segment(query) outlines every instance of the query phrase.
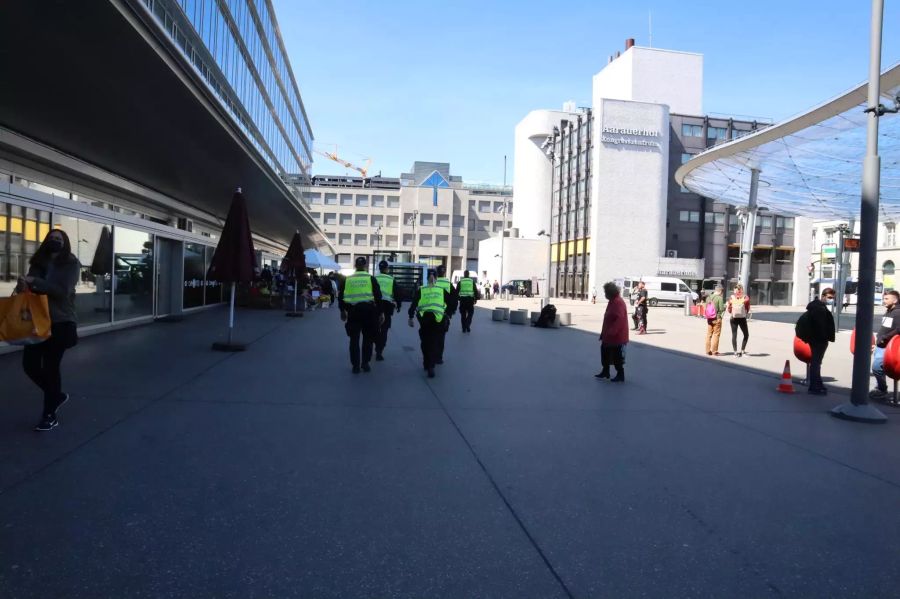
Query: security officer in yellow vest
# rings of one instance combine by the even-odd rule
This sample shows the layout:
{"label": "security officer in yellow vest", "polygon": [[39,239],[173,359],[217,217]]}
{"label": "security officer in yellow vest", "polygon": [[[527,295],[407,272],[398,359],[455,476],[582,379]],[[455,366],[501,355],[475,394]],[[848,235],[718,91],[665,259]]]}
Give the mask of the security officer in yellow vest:
{"label": "security officer in yellow vest", "polygon": [[379,262],[379,274],[375,277],[378,283],[382,293],[382,299],[379,305],[383,320],[379,328],[378,335],[375,342],[375,361],[383,361],[383,354],[387,341],[389,328],[391,328],[392,318],[394,311],[400,312],[401,308],[401,301],[394,297],[394,278],[387,273],[389,266],[387,261],[383,260]]}
{"label": "security officer in yellow vest", "polygon": [[[367,259],[361,255],[355,259],[356,272],[345,279],[344,284],[339,293],[338,301],[342,320],[346,323],[345,329],[350,339],[349,348],[353,374],[359,373],[361,367],[363,372],[369,372],[373,348],[383,316],[378,309],[383,296],[376,278],[367,273]],[[362,337],[362,348],[360,352],[360,337]]]}
{"label": "security officer in yellow vest", "polygon": [[448,306],[451,298],[448,292],[436,284],[436,276],[434,270],[428,270],[428,284],[418,288],[408,312],[410,328],[414,326],[413,321],[415,315],[418,319],[420,326],[419,333],[423,358],[423,366],[429,378],[433,379],[440,349],[440,343],[445,333],[444,323],[448,320],[447,314]]}
{"label": "security officer in yellow vest", "polygon": [[456,294],[458,298],[462,329],[462,333],[471,332],[471,325],[474,313],[474,307],[480,297],[475,281],[470,278],[469,270],[466,270],[456,287]]}
{"label": "security officer in yellow vest", "polygon": [[443,364],[444,347],[446,334],[450,326],[450,321],[456,310],[458,301],[455,290],[450,280],[446,278],[446,267],[443,265],[439,265],[436,270],[437,277],[434,284],[442,288],[447,292],[449,299],[446,310],[446,318],[443,319],[443,333],[440,338],[439,349],[436,364]]}

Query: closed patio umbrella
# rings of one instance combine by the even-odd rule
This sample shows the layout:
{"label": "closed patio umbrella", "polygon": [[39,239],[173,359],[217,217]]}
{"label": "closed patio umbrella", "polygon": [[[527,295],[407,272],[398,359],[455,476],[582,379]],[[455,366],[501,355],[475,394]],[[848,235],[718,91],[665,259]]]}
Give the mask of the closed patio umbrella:
{"label": "closed patio umbrella", "polygon": [[91,274],[95,275],[95,292],[99,299],[99,305],[94,307],[96,312],[104,312],[109,310],[111,301],[106,289],[106,277],[112,273],[113,250],[113,241],[111,232],[109,227],[104,225],[102,229],[94,255],[91,263],[90,270]]}
{"label": "closed patio umbrella", "polygon": [[234,308],[237,282],[251,282],[255,275],[256,261],[246,204],[241,188],[236,188],[227,217],[207,274],[208,279],[231,283],[231,293],[227,342],[215,342],[212,347],[219,351],[243,351],[246,345],[232,342],[234,319]]}
{"label": "closed patio umbrella", "polygon": [[307,267],[301,234],[298,230],[293,237],[287,253],[282,261],[280,268],[281,272],[286,276],[294,279],[294,296],[293,311],[287,312],[285,316],[294,317],[302,317],[303,313],[297,311],[297,300],[298,288],[301,282],[305,280]]}

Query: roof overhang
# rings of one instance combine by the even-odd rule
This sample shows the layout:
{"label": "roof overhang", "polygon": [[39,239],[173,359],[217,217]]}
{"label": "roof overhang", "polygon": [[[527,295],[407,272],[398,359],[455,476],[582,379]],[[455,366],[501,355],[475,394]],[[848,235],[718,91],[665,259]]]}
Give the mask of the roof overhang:
{"label": "roof overhang", "polygon": [[210,216],[213,222],[225,219],[235,187],[243,188],[254,233],[286,248],[297,229],[304,235],[306,245],[332,249],[302,203],[252,146],[194,69],[146,11],[144,2],[123,0],[47,4],[25,0],[11,0],[3,5],[4,21],[11,24],[0,38],[0,57],[7,85],[0,86],[0,125],[78,159],[149,188]]}
{"label": "roof overhang", "polygon": [[[752,168],[760,169],[760,182],[757,199],[759,206],[780,213],[824,219],[848,220],[859,216],[860,206],[862,164],[865,153],[867,84],[861,85],[807,112],[747,136],[713,147],[682,165],[674,175],[677,183],[702,196],[737,206],[747,206]],[[880,118],[879,145],[882,158],[880,218],[893,221],[900,220],[900,114],[886,114]],[[881,79],[882,104],[894,105],[900,92],[900,62],[883,72]]]}

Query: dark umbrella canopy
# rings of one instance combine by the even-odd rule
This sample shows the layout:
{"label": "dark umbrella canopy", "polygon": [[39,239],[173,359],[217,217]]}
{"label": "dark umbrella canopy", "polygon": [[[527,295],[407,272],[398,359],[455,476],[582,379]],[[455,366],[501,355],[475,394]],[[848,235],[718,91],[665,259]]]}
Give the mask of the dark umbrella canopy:
{"label": "dark umbrella canopy", "polygon": [[246,282],[254,280],[256,263],[246,203],[239,187],[233,197],[228,215],[208,271],[208,279],[224,282]]}
{"label": "dark umbrella canopy", "polygon": [[297,231],[293,237],[288,250],[280,266],[280,271],[290,278],[299,278],[306,274],[306,262],[301,234]]}
{"label": "dark umbrella canopy", "polygon": [[90,272],[95,275],[101,276],[111,274],[112,262],[113,244],[111,232],[108,226],[103,226],[95,253],[90,268]]}

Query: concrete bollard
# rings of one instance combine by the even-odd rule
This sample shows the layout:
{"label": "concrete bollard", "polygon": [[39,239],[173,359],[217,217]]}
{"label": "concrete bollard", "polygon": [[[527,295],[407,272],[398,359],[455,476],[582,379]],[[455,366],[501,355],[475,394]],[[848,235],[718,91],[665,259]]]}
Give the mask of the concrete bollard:
{"label": "concrete bollard", "polygon": [[691,294],[685,294],[684,299],[684,316],[691,316],[692,312],[691,310],[693,303]]}
{"label": "concrete bollard", "polygon": [[504,319],[504,312],[502,308],[496,308],[492,310],[492,320],[495,321],[503,321]]}
{"label": "concrete bollard", "polygon": [[557,317],[561,326],[571,326],[572,321],[571,317],[571,313],[557,313]]}
{"label": "concrete bollard", "polygon": [[510,324],[518,324],[522,325],[526,324],[527,309],[525,312],[518,310],[510,313],[509,320]]}

